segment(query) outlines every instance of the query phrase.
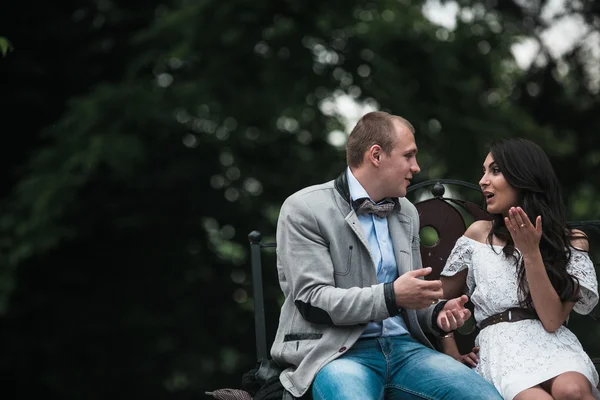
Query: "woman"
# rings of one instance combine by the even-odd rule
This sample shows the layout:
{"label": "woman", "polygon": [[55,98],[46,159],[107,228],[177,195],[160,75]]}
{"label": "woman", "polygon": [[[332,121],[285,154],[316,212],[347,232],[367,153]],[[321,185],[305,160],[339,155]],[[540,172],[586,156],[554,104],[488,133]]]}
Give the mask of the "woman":
{"label": "woman", "polygon": [[[442,272],[444,298],[453,298],[462,293],[465,286],[475,307],[475,317],[481,330],[476,340],[476,349],[461,361],[475,364],[478,372],[495,386],[505,399],[534,400],[571,398],[592,399],[600,394],[595,387],[598,383],[598,374],[573,333],[564,326],[571,310],[584,314],[589,313],[598,302],[597,280],[593,265],[588,256],[589,243],[582,231],[567,229],[566,213],[557,178],[547,156],[539,146],[525,139],[500,140],[492,145],[483,165],[483,176],[479,183],[486,198],[487,209],[493,216],[493,221],[475,221],[457,242]],[[449,349],[457,347],[442,344]]]}

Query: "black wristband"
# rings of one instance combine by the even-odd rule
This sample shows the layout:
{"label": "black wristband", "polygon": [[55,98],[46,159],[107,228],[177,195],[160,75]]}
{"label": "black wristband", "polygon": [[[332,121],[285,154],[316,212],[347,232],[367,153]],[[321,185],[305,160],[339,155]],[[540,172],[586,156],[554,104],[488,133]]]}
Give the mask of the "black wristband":
{"label": "black wristband", "polygon": [[387,310],[390,316],[394,316],[400,314],[400,309],[396,306],[395,294],[393,286],[393,282],[389,282],[384,284],[384,296],[386,304]]}

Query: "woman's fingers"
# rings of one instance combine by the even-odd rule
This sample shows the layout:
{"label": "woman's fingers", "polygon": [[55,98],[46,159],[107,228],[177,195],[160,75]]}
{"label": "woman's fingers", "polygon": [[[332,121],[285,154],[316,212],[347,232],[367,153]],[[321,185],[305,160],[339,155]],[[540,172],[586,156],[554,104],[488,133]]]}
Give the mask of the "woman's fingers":
{"label": "woman's fingers", "polygon": [[516,228],[525,228],[527,227],[523,218],[520,211],[518,210],[521,208],[511,208],[509,211],[509,215],[512,216],[512,221]]}
{"label": "woman's fingers", "polygon": [[523,224],[528,228],[535,229],[535,227],[531,222],[529,218],[525,212],[521,207],[517,207],[518,215],[519,215],[521,220],[522,220],[522,224]]}
{"label": "woman's fingers", "polygon": [[512,223],[510,218],[508,217],[506,217],[504,218],[505,224],[510,233],[514,232],[515,228],[514,224]]}
{"label": "woman's fingers", "polygon": [[477,362],[473,356],[475,356],[474,353],[468,353],[470,354],[463,355],[462,358],[462,362],[467,365],[473,368],[477,366]]}

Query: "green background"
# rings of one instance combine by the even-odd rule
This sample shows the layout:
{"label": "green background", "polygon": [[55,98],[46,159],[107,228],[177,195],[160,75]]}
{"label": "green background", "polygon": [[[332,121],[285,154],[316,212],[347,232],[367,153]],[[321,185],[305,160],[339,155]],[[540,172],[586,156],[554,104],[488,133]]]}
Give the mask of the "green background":
{"label": "green background", "polygon": [[[421,172],[415,181],[445,177],[477,183],[488,143],[495,138],[521,136],[536,141],[547,151],[563,186],[571,220],[600,219],[597,175],[600,170],[600,124],[597,57],[600,1],[571,1],[554,19],[570,16],[588,27],[592,45],[581,39],[557,58],[549,45],[540,46],[531,65],[523,70],[516,62],[510,47],[528,38],[541,38],[549,22],[544,18],[545,0],[523,7],[512,1],[458,1],[456,25],[447,29],[425,18],[423,1],[201,0],[95,0],[34,3],[26,0],[0,5],[0,35],[12,44],[0,58],[0,175],[0,378],[0,396],[14,399],[34,396],[48,399],[192,399],[220,386],[239,387],[241,374],[254,366],[255,348],[247,233],[257,228],[272,240],[279,208],[285,197],[302,187],[331,179],[344,168],[343,135],[335,131],[348,132],[346,114],[333,106],[335,98],[350,99],[366,109],[381,109],[407,118],[416,126]],[[269,336],[273,333],[280,298],[271,250],[266,252],[265,277]],[[578,332],[598,355],[599,325],[588,318]]]}

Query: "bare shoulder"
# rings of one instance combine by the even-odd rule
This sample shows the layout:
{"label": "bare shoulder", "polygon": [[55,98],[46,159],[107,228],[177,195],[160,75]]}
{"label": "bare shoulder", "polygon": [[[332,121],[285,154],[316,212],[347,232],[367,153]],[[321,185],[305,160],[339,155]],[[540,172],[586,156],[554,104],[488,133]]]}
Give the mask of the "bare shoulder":
{"label": "bare shoulder", "polygon": [[492,222],[484,220],[479,220],[472,223],[467,229],[464,234],[468,238],[475,240],[479,242],[485,243],[492,226]]}
{"label": "bare shoulder", "polygon": [[589,241],[587,235],[582,231],[578,229],[572,229],[571,232],[571,246],[576,249],[585,251],[589,251]]}

